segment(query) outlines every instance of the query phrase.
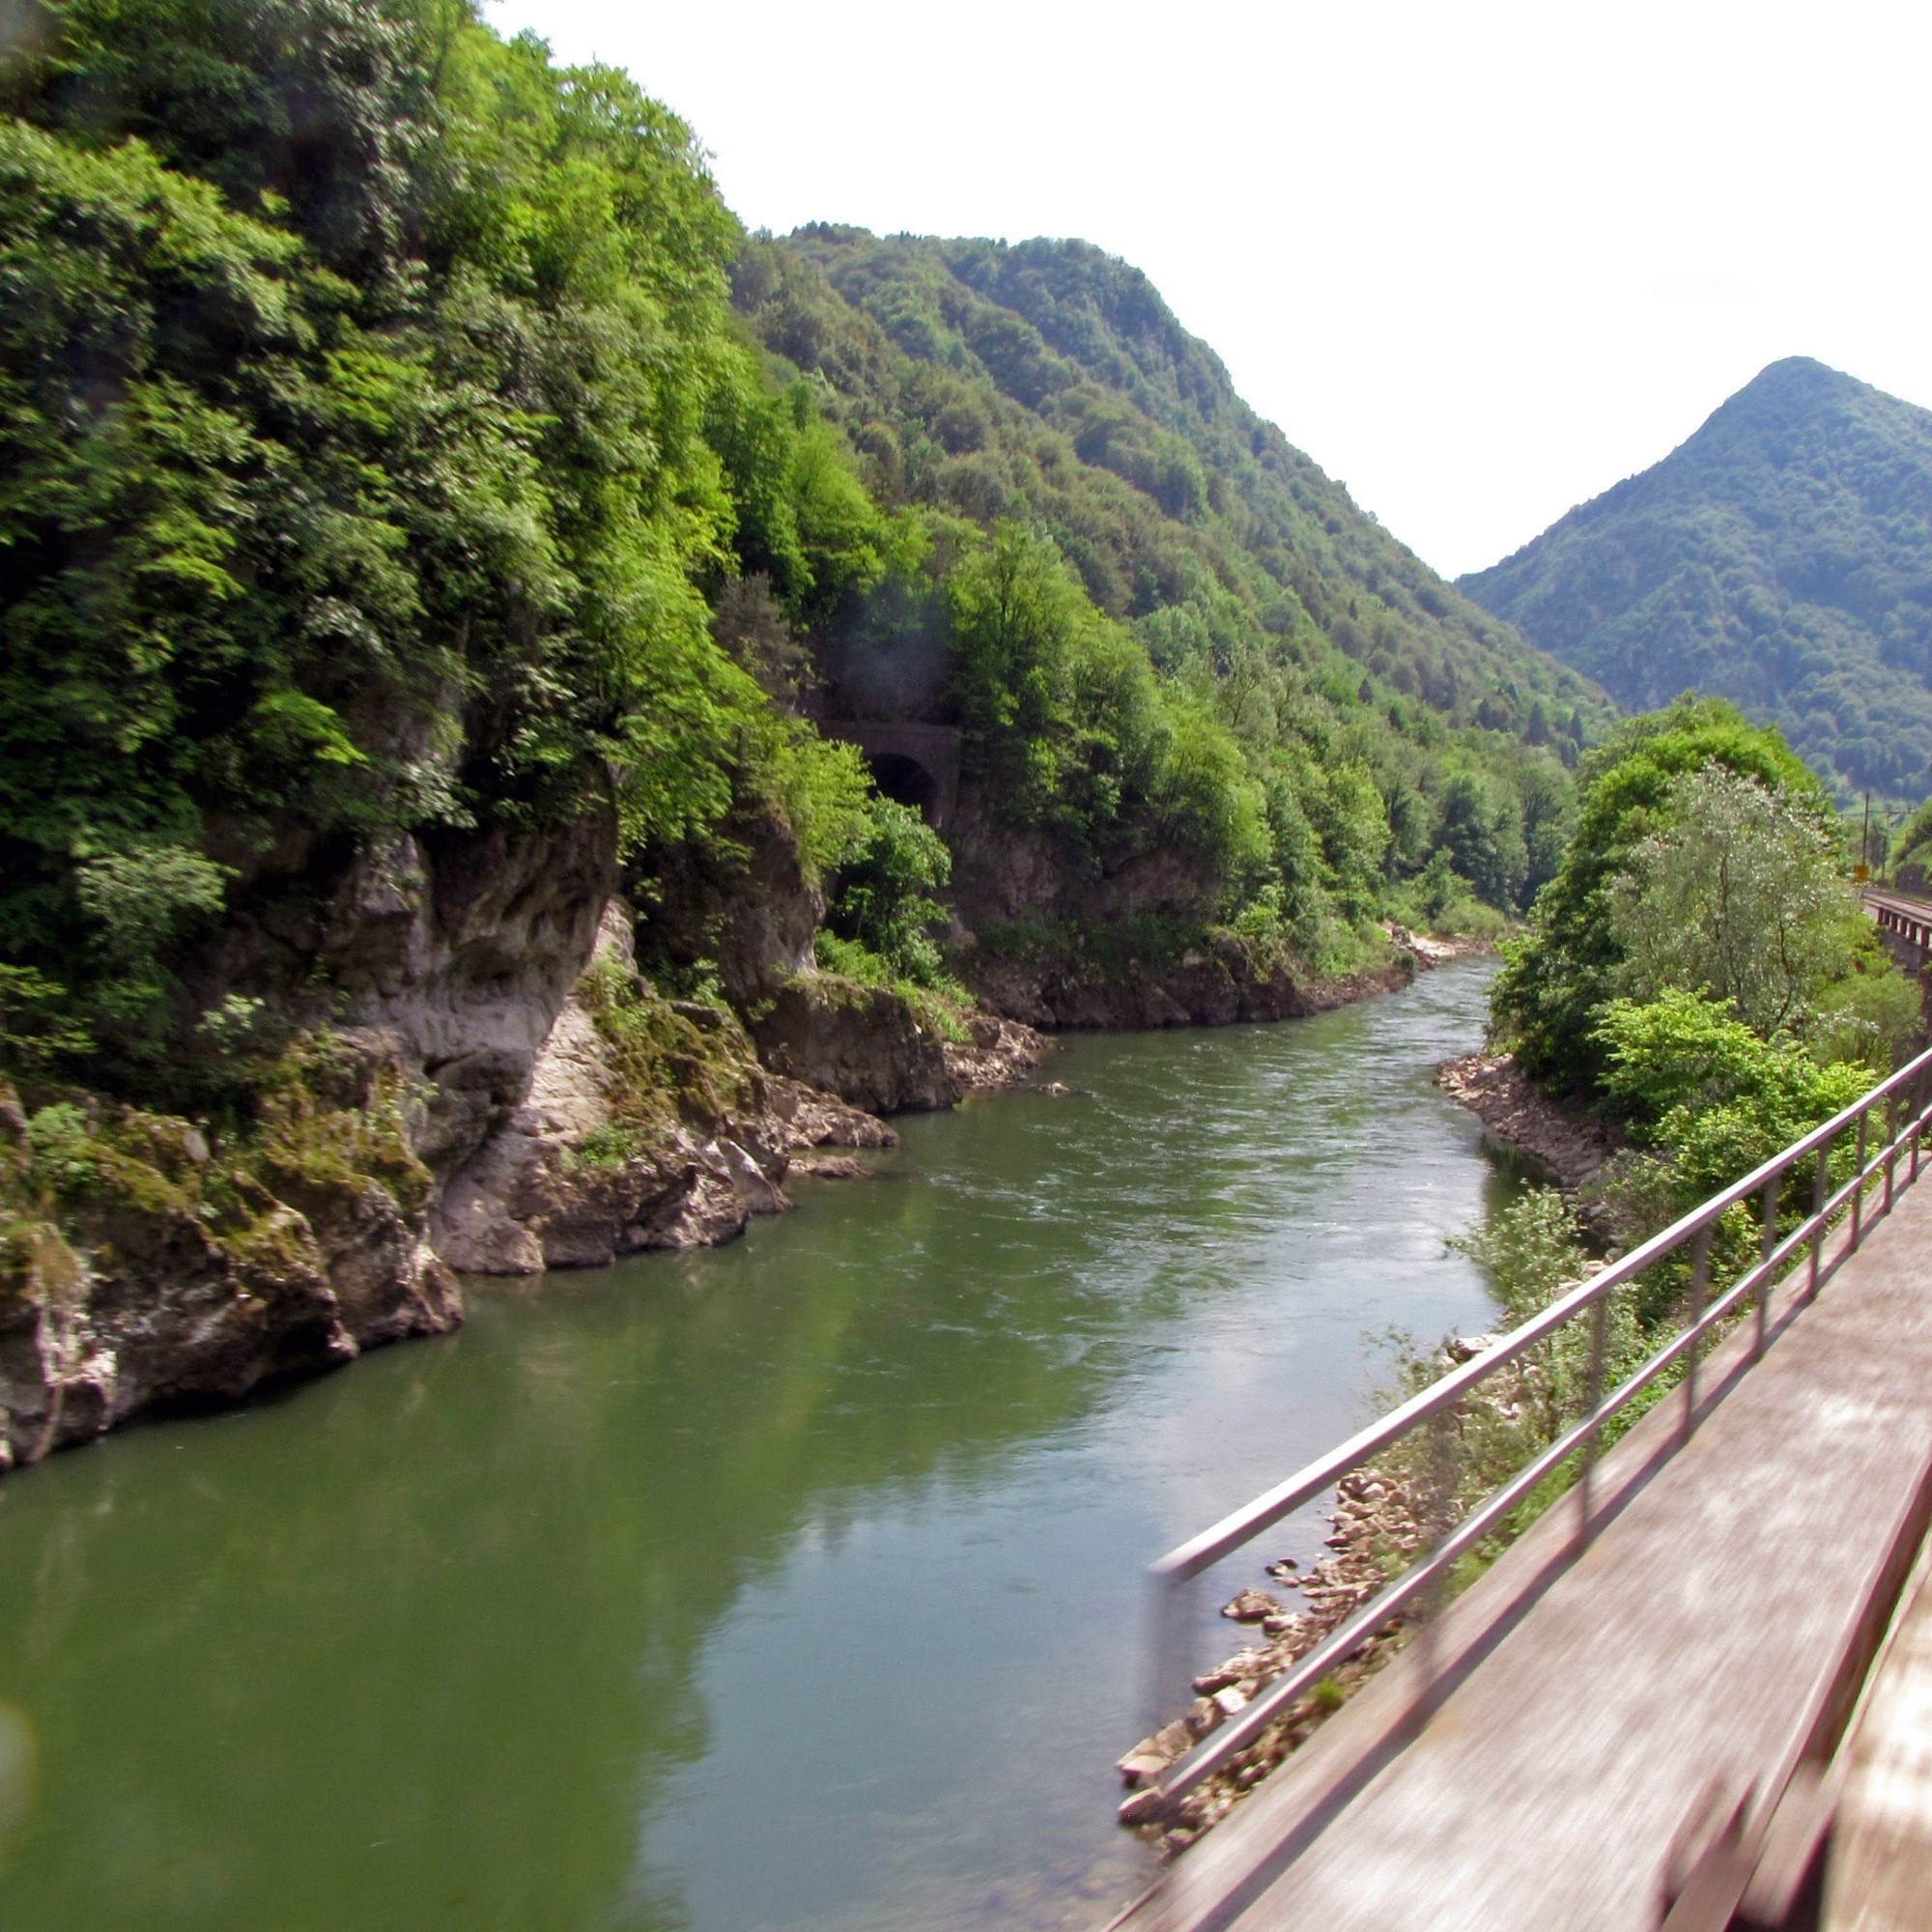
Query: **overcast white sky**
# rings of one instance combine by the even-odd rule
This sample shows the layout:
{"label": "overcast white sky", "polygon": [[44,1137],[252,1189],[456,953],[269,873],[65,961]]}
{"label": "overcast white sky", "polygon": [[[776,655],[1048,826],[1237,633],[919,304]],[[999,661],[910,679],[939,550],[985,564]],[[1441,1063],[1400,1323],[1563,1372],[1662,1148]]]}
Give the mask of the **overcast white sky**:
{"label": "overcast white sky", "polygon": [[609,0],[492,0],[487,16],[505,34],[532,26],[563,60],[610,59],[694,125],[740,218],[781,233],[813,218],[942,235],[1084,237],[1146,270],[1185,326],[1219,351],[1242,394],[1436,569],[1451,575],[1496,561],[1580,501],[1660,458],[1769,360],[1805,353],[1913,401],[1932,405],[1927,135],[1932,8],[1843,0],[1810,4],[1382,4],[989,0],[943,9],[906,0],[682,0],[675,7]]}

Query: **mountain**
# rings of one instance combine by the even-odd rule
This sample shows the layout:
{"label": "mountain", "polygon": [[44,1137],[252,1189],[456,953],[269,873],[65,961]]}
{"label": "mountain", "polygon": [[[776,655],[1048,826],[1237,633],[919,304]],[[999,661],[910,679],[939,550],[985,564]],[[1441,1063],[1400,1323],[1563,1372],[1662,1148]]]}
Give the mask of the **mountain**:
{"label": "mountain", "polygon": [[1804,357],[1771,364],[1663,461],[1575,510],[1505,561],[1458,581],[1463,592],[1605,687],[1628,709],[1654,708],[1690,687],[1729,697],[1759,722],[1774,723],[1841,795],[1868,788],[1889,798],[1918,799],[1932,781],[1932,413]]}
{"label": "mountain", "polygon": [[[1080,241],[936,240],[816,224],[783,239],[748,237],[733,271],[733,298],[798,420],[837,429],[870,497],[919,538],[873,588],[810,619],[826,720],[904,720],[961,730],[963,810],[950,828],[955,907],[973,932],[1214,923],[1290,932],[1303,958],[1350,956],[1366,917],[1433,921],[1467,889],[1493,906],[1522,906],[1553,870],[1572,807],[1566,770],[1612,714],[1605,696],[1453,590],[1239,399],[1220,359],[1182,327],[1142,272]],[[741,528],[745,570],[761,568]]]}
{"label": "mountain", "polygon": [[752,241],[735,274],[736,299],[776,359],[823,386],[881,500],[936,504],[981,522],[1015,509],[1044,525],[1102,611],[1132,623],[1163,669],[1207,651],[1227,673],[1230,631],[1266,634],[1321,682],[1381,685],[1385,698],[1438,712],[1444,720],[1572,749],[1609,719],[1604,696],[1449,586],[1236,394],[1219,356],[1183,328],[1143,272],[1085,242],[879,238],[858,228],[813,223],[781,242]]}

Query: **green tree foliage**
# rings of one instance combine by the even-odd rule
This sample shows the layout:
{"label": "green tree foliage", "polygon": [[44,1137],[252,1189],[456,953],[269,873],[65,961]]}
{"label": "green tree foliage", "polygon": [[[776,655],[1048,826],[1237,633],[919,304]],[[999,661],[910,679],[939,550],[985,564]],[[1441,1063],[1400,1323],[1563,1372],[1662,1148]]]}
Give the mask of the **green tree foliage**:
{"label": "green tree foliage", "polygon": [[806,626],[828,617],[854,592],[868,589],[881,579],[887,560],[888,530],[880,510],[858,478],[835,431],[818,416],[808,386],[801,382],[780,396],[764,396],[742,384],[723,388],[716,394],[708,425],[709,439],[724,463],[738,509],[736,552],[745,572],[764,574],[792,622]]}
{"label": "green tree foliage", "polygon": [[813,884],[843,864],[870,834],[878,799],[862,754],[852,745],[825,739],[800,719],[776,712],[759,716],[745,736],[749,769],[743,787],[772,810],[794,840],[805,879]]}
{"label": "green tree foliage", "polygon": [[1889,863],[1894,872],[1906,867],[1917,868],[1918,876],[1912,882],[1923,889],[1925,872],[1932,871],[1932,799],[1928,799],[1901,826],[1892,842]]}
{"label": "green tree foliage", "polygon": [[1574,511],[1509,559],[1459,581],[1460,589],[1636,709],[1661,704],[1688,686],[1727,696],[1759,722],[1774,724],[1843,797],[1866,787],[1888,798],[1919,800],[1932,785],[1932,414],[1803,357],[1770,365],[1662,462]]}
{"label": "green tree foliage", "polygon": [[171,950],[295,827],[327,838],[496,822],[524,828],[614,806],[630,845],[702,837],[740,791],[765,793],[795,820],[812,867],[840,857],[864,799],[853,760],[779,717],[753,674],[714,637],[711,604],[744,568],[764,572],[795,622],[878,579],[891,527],[814,410],[770,388],[729,312],[725,270],[741,241],[685,126],[611,69],[558,69],[533,38],[503,43],[460,0],[67,0],[27,9],[0,92],[0,954],[124,1059],[155,1054]]}
{"label": "green tree foliage", "polygon": [[1607,1054],[1603,1087],[1625,1107],[1636,1146],[1656,1151],[1667,1171],[1669,1206],[1683,1209],[1730,1184],[1867,1091],[1872,1071],[1856,1061],[1823,1065],[1789,1034],[1769,1038],[1738,1018],[1731,1004],[1675,987],[1647,1003],[1619,998],[1606,1005],[1596,1032]]}
{"label": "green tree foliage", "polygon": [[1486,900],[1494,905],[1516,905],[1528,876],[1528,854],[1523,836],[1520,804],[1509,787],[1484,783],[1474,773],[1457,772],[1445,783],[1440,801],[1440,846],[1455,871],[1471,882]]}
{"label": "green tree foliage", "polygon": [[1722,1002],[1763,1037],[1801,1022],[1816,990],[1846,976],[1864,937],[1862,917],[1833,843],[1813,813],[1725,766],[1712,764],[1674,780],[1664,806],[1666,824],[1632,848],[1626,872],[1612,886],[1612,924],[1625,958],[1618,981],[1638,998],[1655,999],[1668,988],[1687,988]]}
{"label": "green tree foliage", "polygon": [[1076,850],[1094,861],[1155,846],[1200,862],[1238,897],[1269,861],[1263,797],[1236,741],[1212,705],[1183,687],[1160,682],[1128,633],[1095,609],[1051,541],[1016,523],[1000,523],[985,543],[971,547],[946,580],[952,616],[952,692],[959,719],[1001,814],[1014,824],[1042,823],[1058,827]]}
{"label": "green tree foliage", "polygon": [[1774,730],[1751,725],[1727,701],[1686,697],[1666,710],[1625,722],[1581,766],[1577,826],[1561,867],[1536,899],[1534,932],[1512,951],[1492,994],[1493,1026],[1531,1075],[1564,1092],[1593,1089],[1604,1063],[1595,1033],[1599,1009],[1616,994],[1626,953],[1616,922],[1617,894],[1641,841],[1669,825],[1673,783],[1715,763],[1779,793],[1822,826],[1831,822],[1830,801],[1821,784]]}
{"label": "green tree foliage", "polygon": [[1200,913],[1320,936],[1391,908],[1430,865],[1501,904],[1521,903],[1569,811],[1566,764],[1604,711],[1594,692],[1456,597],[1233,396],[1224,372],[1131,270],[1079,244],[884,243],[840,230],[749,243],[718,197],[687,127],[611,69],[557,67],[536,39],[500,40],[463,0],[27,0],[0,91],[0,931],[9,1032],[56,1058],[92,1037],[113,1078],[160,1078],[169,1042],[226,1037],[246,1015],[178,1012],[182,955],[292,850],[340,854],[393,833],[534,828],[613,811],[634,867],[705,844],[737,807],[764,808],[790,827],[809,877],[838,873],[878,831],[859,759],[795,715],[823,689],[853,710],[962,724],[969,773],[1013,823],[1052,834],[1087,879],[1160,854]]}
{"label": "green tree foliage", "polygon": [[[1584,1279],[1592,1261],[1585,1234],[1557,1188],[1532,1188],[1452,1244],[1481,1264],[1500,1305],[1506,1328],[1519,1327]],[[1498,1413],[1482,1404],[1471,1410],[1477,1469],[1462,1476],[1472,1503],[1509,1477],[1541,1447],[1557,1437],[1584,1407],[1590,1383],[1591,1322],[1576,1319],[1529,1351],[1516,1392],[1520,1399]],[[1648,1350],[1632,1294],[1617,1293],[1609,1297],[1605,1337],[1605,1387],[1614,1387],[1639,1365]]]}
{"label": "green tree foliage", "polygon": [[952,624],[953,688],[961,725],[977,744],[1001,811],[1021,822],[1038,819],[1054,805],[1074,753],[1064,740],[1069,718],[1071,662],[1085,643],[1094,612],[1051,546],[1015,523],[997,526],[990,544],[974,549],[946,582]]}
{"label": "green tree foliage", "polygon": [[[932,895],[944,889],[951,877],[951,856],[942,840],[910,808],[876,794],[870,802],[865,823],[837,879],[829,919],[832,934],[881,962],[890,976],[926,988],[945,984],[943,959],[931,929],[945,919],[945,909]],[[835,950],[828,963],[840,963]]]}
{"label": "green tree foliage", "polygon": [[[1546,1085],[1593,1097],[1627,1122],[1635,1153],[1614,1164],[1605,1200],[1622,1233],[1636,1238],[1733,1181],[1857,1096],[1892,1065],[1919,1022],[1917,990],[1889,965],[1852,894],[1829,797],[1773,729],[1749,725],[1723,700],[1684,698],[1664,712],[1628,721],[1585,765],[1578,827],[1560,871],[1539,897],[1533,933],[1514,949],[1492,990],[1492,1028]],[[1719,1231],[1724,1267],[1742,1266],[1753,1238],[1741,1216]],[[1658,1313],[1675,1292],[1672,1278],[1645,1289]]]}
{"label": "green tree foliage", "polygon": [[819,620],[833,700],[861,712],[961,723],[974,767],[1009,821],[1054,824],[1087,864],[1103,868],[1166,841],[1198,858],[1205,906],[1291,922],[1416,915],[1408,886],[1441,851],[1462,894],[1519,908],[1554,868],[1570,818],[1569,762],[1604,713],[1596,696],[1459,599],[1236,397],[1218,361],[1177,325],[1142,275],[1085,244],[945,242],[822,227],[747,243],[733,271],[735,299],[796,397],[810,384],[882,499],[925,525],[925,610],[937,592],[956,662],[952,679],[919,672],[931,627],[906,576]]}
{"label": "green tree foliage", "polygon": [[1084,242],[939,241],[815,225],[781,244],[753,244],[735,276],[739,301],[774,351],[825,378],[848,424],[890,427],[905,497],[977,510],[991,494],[1019,497],[1063,545],[1101,609],[1130,618],[1187,604],[1210,618],[1222,597],[1234,598],[1250,632],[1289,639],[1327,668],[1335,646],[1381,685],[1470,722],[1486,698],[1508,728],[1523,728],[1540,695],[1545,718],[1581,703],[1602,716],[1596,696],[1459,597],[1353,505],[1347,493],[1241,403],[1213,352],[1184,331],[1141,272]]}

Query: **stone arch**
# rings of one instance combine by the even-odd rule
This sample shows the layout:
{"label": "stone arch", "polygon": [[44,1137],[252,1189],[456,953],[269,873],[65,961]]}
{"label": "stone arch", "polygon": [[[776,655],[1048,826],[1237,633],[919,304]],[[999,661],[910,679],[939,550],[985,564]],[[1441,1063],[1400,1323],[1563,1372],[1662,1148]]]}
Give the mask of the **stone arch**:
{"label": "stone arch", "polygon": [[910,755],[900,753],[867,753],[867,761],[878,788],[885,796],[918,810],[929,826],[938,822],[939,782],[925,765]]}
{"label": "stone arch", "polygon": [[958,729],[942,725],[830,720],[820,726],[825,735],[854,744],[865,753],[881,792],[919,810],[926,823],[944,832],[952,822],[957,804],[960,754]]}

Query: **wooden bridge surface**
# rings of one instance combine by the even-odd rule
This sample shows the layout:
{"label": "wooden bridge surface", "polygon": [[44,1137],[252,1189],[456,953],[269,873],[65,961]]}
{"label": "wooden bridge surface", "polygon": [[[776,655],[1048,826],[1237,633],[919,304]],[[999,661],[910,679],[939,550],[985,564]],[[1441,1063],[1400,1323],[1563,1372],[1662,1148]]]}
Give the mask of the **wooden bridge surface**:
{"label": "wooden bridge surface", "polygon": [[1579,1556],[1574,1501],[1554,1508],[1440,1619],[1432,1650],[1408,1649],[1118,1921],[1133,1932],[1283,1932],[1290,1926],[1330,1932],[1649,1932],[1661,1923],[1666,1860],[1686,1820],[1712,1788],[1732,1804],[1795,1752],[1886,1591],[1895,1596],[1932,1511],[1932,1176],[1908,1190],[1807,1307],[1792,1293],[1774,1303],[1774,1343],[1754,1367],[1736,1334],[1707,1366],[1698,1430],[1681,1449],[1682,1392],[1650,1413],[1600,1468],[1600,1531]]}

